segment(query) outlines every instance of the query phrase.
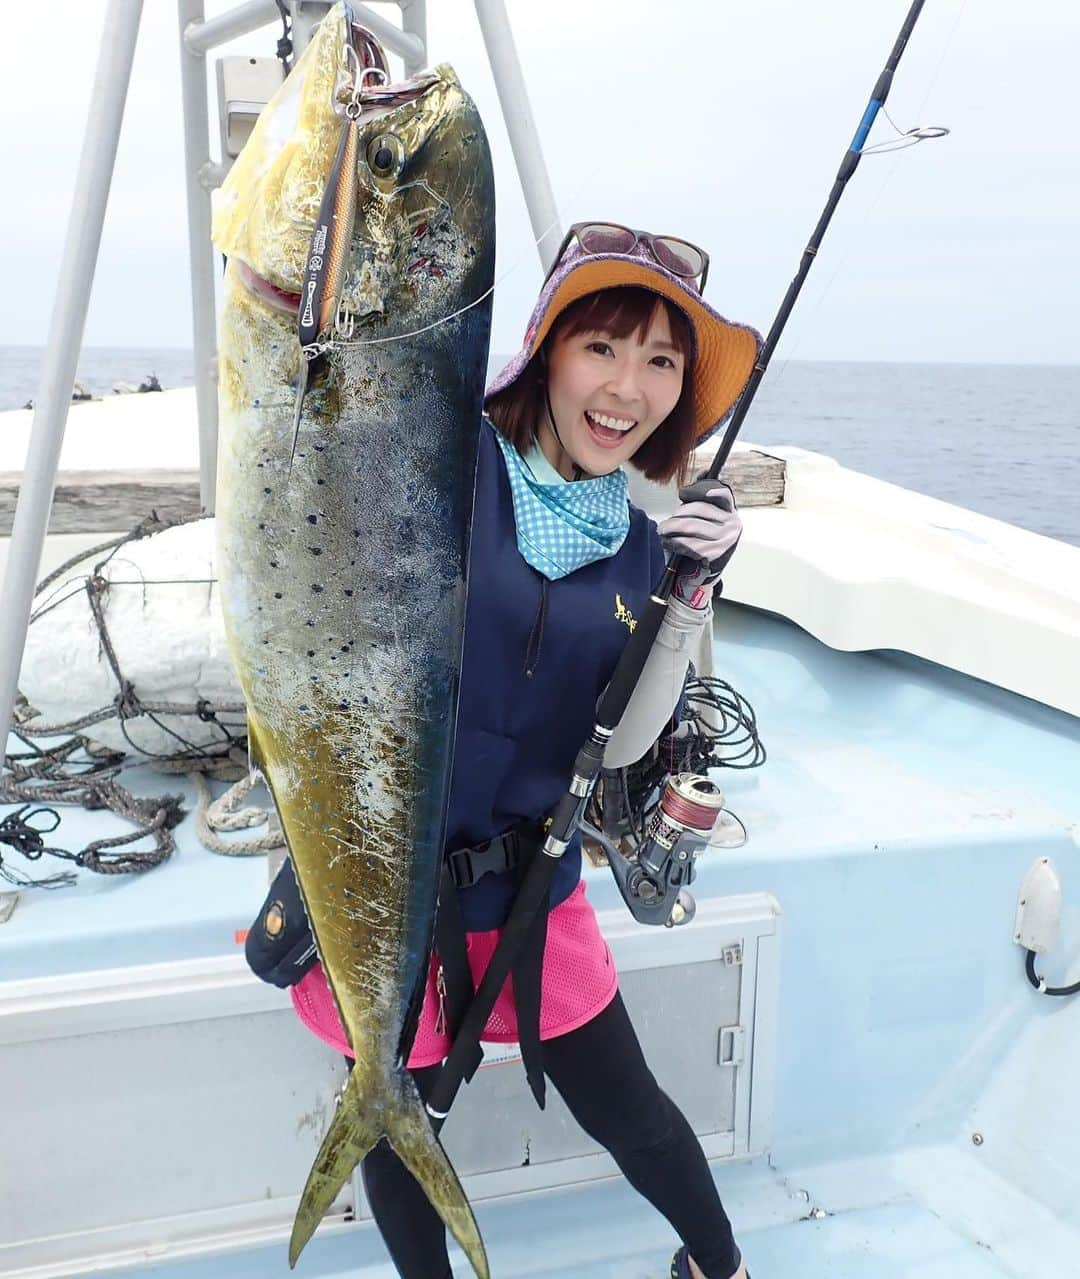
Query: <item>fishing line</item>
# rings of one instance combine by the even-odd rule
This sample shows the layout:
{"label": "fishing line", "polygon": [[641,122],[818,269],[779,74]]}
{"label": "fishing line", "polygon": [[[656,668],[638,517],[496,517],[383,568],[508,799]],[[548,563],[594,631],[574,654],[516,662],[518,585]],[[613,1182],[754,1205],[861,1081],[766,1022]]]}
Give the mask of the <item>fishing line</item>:
{"label": "fishing line", "polygon": [[[782,362],[778,377],[782,377],[790,362],[794,360],[813,319],[817,316],[838,277],[851,259],[857,237],[853,235],[849,239],[834,269],[828,278],[820,294],[807,313],[802,332],[797,331],[790,353]],[[868,203],[861,220],[851,229],[861,234],[898,168],[900,161],[898,156],[889,167],[878,189]],[[897,146],[894,142],[885,151],[879,151],[875,148],[863,148],[862,154],[881,154],[906,149],[912,143]]]}
{"label": "fishing line", "polygon": [[146,578],[134,579],[123,579],[111,578],[107,581],[110,586],[121,585],[133,585],[137,586],[154,585],[188,585],[199,584],[216,585],[219,579],[197,579],[193,578],[175,579],[150,579]]}
{"label": "fishing line", "polygon": [[881,154],[904,149],[921,141],[934,139],[947,136],[951,130],[943,126],[919,126],[906,130],[900,130],[883,105],[881,111],[897,135],[896,139],[883,141],[872,146],[864,146],[861,154]]}
{"label": "fishing line", "polygon": [[[194,578],[174,579],[130,579],[106,578],[105,582],[108,587],[123,585],[141,586],[152,585],[186,585],[205,584],[211,586],[217,585],[217,579],[198,579]],[[56,588],[58,592],[65,585],[71,585],[72,589],[59,598],[50,597],[44,605],[32,613],[30,623],[35,622],[56,608],[83,593],[86,587],[86,578],[78,578],[74,585],[69,581]]]}
{"label": "fishing line", "polygon": [[[918,126],[909,130],[900,130],[883,103],[880,110],[899,138],[861,148],[861,155],[886,154],[907,149],[918,142],[946,136],[950,130],[942,126]],[[784,359],[775,375],[777,381],[783,377],[790,362],[794,360],[812,320],[816,317],[840,273],[849,262],[854,244],[850,242],[817,299],[807,314],[803,329],[797,332],[789,353]],[[962,0],[923,97],[913,114],[920,119],[939,79],[967,6],[967,0]],[[867,205],[862,217],[853,229],[862,231],[892,180],[899,163],[897,158],[888,169],[879,188]]]}
{"label": "fishing line", "polygon": [[915,114],[921,116],[932,91],[935,87],[946,58],[949,53],[962,18],[966,12],[967,0],[962,0],[951,30],[948,36],[926,92]]}
{"label": "fishing line", "polygon": [[538,247],[541,241],[560,225],[562,219],[560,213],[544,230],[541,234],[523,248],[516,259],[493,283],[487,290],[476,299],[448,315],[415,330],[400,334],[378,338],[360,339],[320,344],[320,354],[331,349],[350,349],[363,346],[391,343],[420,335],[452,321],[485,301],[512,274],[520,268],[526,255]]}
{"label": "fishing line", "polygon": [[47,614],[55,608],[60,606],[69,600],[83,593],[85,589],[85,579],[80,579],[68,593],[36,610],[30,616],[29,623],[32,624]]}
{"label": "fishing line", "polygon": [[[783,377],[789,364],[795,359],[806,334],[831,291],[838,277],[847,265],[853,253],[856,236],[851,236],[836,265],[815,302],[811,304],[803,322],[804,328],[796,332],[790,352],[784,359],[776,376],[776,381]],[[892,179],[899,164],[899,158],[895,158],[889,167],[879,188],[867,205],[862,218],[851,230],[861,233]],[[864,148],[862,154],[878,153]],[[907,149],[903,147],[893,147],[894,150]]]}
{"label": "fishing line", "polygon": [[[86,587],[86,577],[60,581],[54,590],[31,615],[30,622],[32,623],[72,598],[83,592]],[[108,563],[118,551],[123,542],[112,548],[108,556],[94,567],[92,576],[100,578],[100,570]],[[72,587],[67,593],[57,600],[56,595],[66,587]],[[72,564],[78,561],[72,560]]]}

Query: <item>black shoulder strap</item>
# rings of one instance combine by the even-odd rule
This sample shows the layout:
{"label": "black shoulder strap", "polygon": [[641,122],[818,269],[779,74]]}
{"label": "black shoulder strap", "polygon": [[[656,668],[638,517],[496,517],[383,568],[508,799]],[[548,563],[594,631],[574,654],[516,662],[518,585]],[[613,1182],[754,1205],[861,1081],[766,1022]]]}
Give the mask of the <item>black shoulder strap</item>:
{"label": "black shoulder strap", "polygon": [[540,1109],[545,1109],[546,1083],[543,1068],[540,1035],[540,1017],[544,953],[546,942],[549,911],[549,894],[545,893],[544,898],[534,917],[512,968],[513,990],[520,1049],[528,1083]]}
{"label": "black shoulder strap", "polygon": [[[441,876],[435,930],[435,943],[445,983],[445,1013],[451,1042],[455,1039],[475,992],[467,956],[465,925],[458,891],[451,874],[448,863],[444,861]],[[471,1080],[482,1059],[482,1050],[478,1041],[464,1075],[465,1080]]]}
{"label": "black shoulder strap", "polygon": [[[544,1109],[546,1092],[540,1043],[540,1010],[544,951],[546,942],[549,895],[546,888],[542,901],[533,918],[511,969],[520,1047],[527,1080],[539,1107]],[[456,1047],[460,1027],[476,994],[467,956],[465,926],[458,891],[448,866],[445,862],[441,879],[435,939],[445,982],[445,1009],[450,1036]],[[470,1081],[483,1058],[478,1039],[469,1054],[462,1078]],[[536,843],[518,862],[519,884],[535,852]]]}

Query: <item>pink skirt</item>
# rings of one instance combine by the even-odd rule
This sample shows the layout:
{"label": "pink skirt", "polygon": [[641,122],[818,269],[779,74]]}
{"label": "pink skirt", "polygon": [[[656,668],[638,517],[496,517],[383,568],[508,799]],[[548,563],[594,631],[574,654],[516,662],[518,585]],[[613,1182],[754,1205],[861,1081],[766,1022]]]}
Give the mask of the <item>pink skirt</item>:
{"label": "pink skirt", "polygon": [[[612,1001],[619,985],[614,961],[601,933],[582,881],[550,914],[543,963],[540,1020],[540,1040],[558,1037],[582,1026],[600,1013]],[[347,1056],[353,1056],[322,968],[318,963],[289,991],[299,1019],[324,1042]],[[417,1032],[407,1065],[413,1069],[440,1063],[448,1054],[451,1042],[440,1023],[437,984],[439,957],[433,953]],[[484,1042],[517,1043],[518,1035],[511,976],[507,978],[481,1037]],[[501,929],[467,933],[468,959],[475,986],[479,985],[500,937]]]}

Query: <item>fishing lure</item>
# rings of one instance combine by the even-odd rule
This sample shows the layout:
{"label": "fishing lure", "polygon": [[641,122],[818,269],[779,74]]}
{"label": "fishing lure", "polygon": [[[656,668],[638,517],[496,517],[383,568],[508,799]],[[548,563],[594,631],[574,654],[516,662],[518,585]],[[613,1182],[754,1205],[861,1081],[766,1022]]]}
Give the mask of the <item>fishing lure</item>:
{"label": "fishing lure", "polygon": [[379,76],[385,84],[388,74],[384,60],[369,62],[367,45],[363,57],[350,42],[344,46],[347,65],[355,62],[351,98],[343,109],[344,120],[328,180],[323,194],[308,253],[298,309],[298,335],[301,352],[289,466],[290,474],[295,457],[303,407],[315,365],[334,333],[347,338],[352,332],[351,318],[341,312],[341,301],[357,207],[359,128],[362,106],[361,96],[368,76]]}

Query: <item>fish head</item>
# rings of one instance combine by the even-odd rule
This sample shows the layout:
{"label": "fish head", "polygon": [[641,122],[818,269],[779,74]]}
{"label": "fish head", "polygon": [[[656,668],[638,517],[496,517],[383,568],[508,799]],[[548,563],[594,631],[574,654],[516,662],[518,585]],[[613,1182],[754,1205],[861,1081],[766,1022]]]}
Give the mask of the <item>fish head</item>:
{"label": "fish head", "polygon": [[357,217],[352,240],[352,258],[342,298],[342,312],[361,322],[370,317],[382,317],[389,333],[440,319],[481,298],[489,287],[494,265],[494,185],[486,138],[477,112],[450,66],[444,64],[409,84],[387,88],[384,102],[360,118]]}
{"label": "fish head", "polygon": [[477,110],[448,64],[393,85],[367,75],[358,101],[356,41],[346,4],[338,4],[329,12],[279,91],[263,110],[246,145],[215,198],[213,240],[221,252],[239,264],[241,279],[272,309],[295,316],[322,202],[339,156],[343,129],[356,128],[346,186],[353,196],[339,310],[346,340],[364,333],[388,338],[440,320],[480,299],[490,286],[494,263],[494,183],[486,136]]}

